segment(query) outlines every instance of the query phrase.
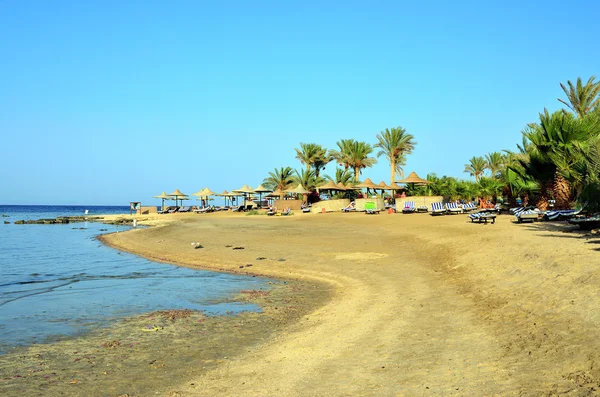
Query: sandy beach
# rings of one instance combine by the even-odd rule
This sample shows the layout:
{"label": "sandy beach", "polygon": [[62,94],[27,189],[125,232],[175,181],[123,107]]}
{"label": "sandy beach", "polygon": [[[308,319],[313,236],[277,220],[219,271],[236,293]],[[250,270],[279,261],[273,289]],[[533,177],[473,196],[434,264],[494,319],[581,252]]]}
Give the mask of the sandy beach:
{"label": "sandy beach", "polygon": [[[513,224],[513,216],[501,215],[495,225],[471,224],[465,215],[435,217],[419,214],[386,214],[374,215],[333,213],[272,217],[217,213],[208,215],[186,214],[148,217],[140,221],[157,227],[105,236],[106,244],[153,259],[193,267],[250,274],[307,282],[330,293],[326,301],[253,346],[204,371],[199,371],[188,381],[164,391],[164,396],[298,396],[539,395],[593,395],[600,390],[600,374],[597,368],[600,335],[598,250],[599,239],[563,223]],[[203,249],[190,249],[190,242],[201,242]]]}

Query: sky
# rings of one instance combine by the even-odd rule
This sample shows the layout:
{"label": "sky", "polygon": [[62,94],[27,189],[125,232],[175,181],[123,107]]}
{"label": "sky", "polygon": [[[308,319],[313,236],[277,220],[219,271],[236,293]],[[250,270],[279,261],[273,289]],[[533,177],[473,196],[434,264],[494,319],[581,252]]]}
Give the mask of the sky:
{"label": "sky", "polygon": [[[562,108],[557,99],[564,96],[559,84],[599,74],[600,53],[597,49],[600,3],[591,1],[430,1],[414,2],[384,1],[219,1],[40,1],[0,0],[0,204],[44,204],[125,205],[134,200],[146,205],[161,204],[153,196],[178,189],[189,195],[206,187],[218,192],[261,183],[276,167],[302,168],[293,150],[303,141],[334,149],[341,138],[376,143],[376,135],[386,128],[401,126],[416,138],[416,149],[407,159],[406,174],[415,170],[422,178],[431,173],[469,179],[463,168],[471,157],[517,147],[525,124],[538,120],[538,112]],[[376,165],[363,171],[362,178],[389,182],[390,169],[383,156]],[[331,163],[323,174],[335,175],[335,164]]]}

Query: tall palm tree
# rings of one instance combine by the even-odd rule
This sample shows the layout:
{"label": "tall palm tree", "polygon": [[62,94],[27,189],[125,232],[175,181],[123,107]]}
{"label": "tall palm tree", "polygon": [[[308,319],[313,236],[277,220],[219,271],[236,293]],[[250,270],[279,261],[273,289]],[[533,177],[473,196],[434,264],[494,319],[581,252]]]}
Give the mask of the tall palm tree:
{"label": "tall palm tree", "polygon": [[[293,175],[293,169],[290,167],[282,167],[278,169],[275,167],[274,171],[270,172],[268,177],[264,179],[263,184],[266,187],[270,189],[283,191],[289,188],[292,184],[294,180]],[[280,195],[280,198],[283,198],[282,195]]]}
{"label": "tall palm tree", "polygon": [[316,175],[317,177],[323,168],[331,161],[331,157],[327,154],[327,150],[318,144],[312,143],[300,143],[300,148],[295,149],[296,153],[296,157],[302,164],[306,166],[307,171],[314,167]]}
{"label": "tall palm tree", "polygon": [[493,152],[485,155],[487,169],[489,169],[493,178],[497,177],[499,173],[504,167],[506,161],[505,156],[498,152]]}
{"label": "tall palm tree", "polygon": [[349,165],[354,171],[354,177],[355,181],[358,181],[362,169],[373,166],[378,161],[373,157],[368,157],[373,151],[373,147],[369,144],[365,142],[353,141],[349,155]]}
{"label": "tall palm tree", "polygon": [[391,172],[390,184],[395,182],[395,173],[398,168],[401,172],[401,179],[405,178],[401,165],[405,164],[406,155],[411,154],[416,144],[413,135],[406,133],[406,130],[400,126],[390,129],[386,129],[376,136],[378,142],[373,146],[381,150],[377,153],[377,157],[385,155],[390,164]]}
{"label": "tall palm tree", "polygon": [[350,154],[351,154],[354,143],[354,139],[342,139],[336,143],[338,147],[338,150],[330,150],[328,154],[334,160],[341,166],[343,166],[346,171],[350,168],[351,158]]}
{"label": "tall palm tree", "polygon": [[558,100],[572,110],[577,117],[581,118],[590,113],[592,110],[600,107],[600,82],[594,82],[595,76],[591,76],[585,85],[582,82],[581,78],[579,76],[575,85],[570,81],[567,82],[568,88],[563,84],[559,84],[565,93],[568,99],[564,100],[559,98]]}
{"label": "tall palm tree", "polygon": [[480,177],[482,176],[484,172],[487,167],[486,160],[482,157],[473,157],[469,160],[469,164],[465,164],[464,172],[466,172],[475,177],[476,182],[479,182]]}

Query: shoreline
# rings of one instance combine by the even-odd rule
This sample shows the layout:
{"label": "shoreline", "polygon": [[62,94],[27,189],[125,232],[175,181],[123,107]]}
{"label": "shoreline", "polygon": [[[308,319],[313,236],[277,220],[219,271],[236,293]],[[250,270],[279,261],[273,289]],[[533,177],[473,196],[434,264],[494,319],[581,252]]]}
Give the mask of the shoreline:
{"label": "shoreline", "polygon": [[[152,259],[194,268],[257,275],[290,281],[267,313],[273,331],[250,346],[235,336],[239,328],[228,329],[223,335],[234,337],[229,343],[237,352],[209,367],[199,369],[194,360],[182,364],[182,368],[195,369],[178,385],[165,384],[153,390],[164,396],[265,395],[295,396],[306,395],[476,395],[483,394],[536,396],[542,394],[591,393],[600,378],[593,362],[600,360],[600,297],[597,293],[600,271],[595,267],[599,237],[575,231],[563,223],[515,224],[510,216],[499,216],[495,225],[472,224],[465,216],[442,216],[386,214],[372,216],[333,213],[290,217],[231,216],[227,214],[192,215],[169,218],[148,218],[147,224],[158,226],[105,236],[111,246]],[[302,307],[281,323],[283,309],[295,306],[293,299],[306,299]],[[315,293],[327,294],[321,301],[309,299]],[[200,241],[203,249],[192,249],[190,243]],[[314,284],[321,287],[296,290]]]}
{"label": "shoreline", "polygon": [[[26,346],[18,346],[0,356],[0,392],[9,395],[51,395],[78,396],[84,393],[94,395],[147,395],[171,388],[200,372],[208,370],[261,343],[276,331],[308,312],[328,294],[321,291],[315,291],[305,282],[289,280],[274,284],[267,290],[244,290],[222,302],[254,303],[260,307],[260,312],[244,312],[233,314],[208,315],[201,311],[187,310],[160,310],[128,317],[115,321],[109,327],[98,327],[81,335],[75,335]],[[219,271],[205,267],[201,268],[124,250],[105,240],[105,236],[145,230],[130,230],[99,235],[95,238],[108,247],[159,262],[198,270]],[[191,361],[201,363],[201,367],[191,369],[187,364]],[[260,275],[249,272],[237,271],[233,273],[259,277]]]}

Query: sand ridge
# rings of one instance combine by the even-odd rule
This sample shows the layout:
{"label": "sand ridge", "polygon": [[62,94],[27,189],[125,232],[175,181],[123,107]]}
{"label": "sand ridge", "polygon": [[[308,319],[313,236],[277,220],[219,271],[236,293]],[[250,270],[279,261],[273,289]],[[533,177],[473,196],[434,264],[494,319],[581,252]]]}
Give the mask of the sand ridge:
{"label": "sand ridge", "polygon": [[[164,395],[199,396],[344,396],[485,395],[593,395],[600,386],[597,368],[600,315],[596,314],[600,301],[596,289],[599,278],[596,239],[580,233],[563,233],[570,227],[560,224],[515,225],[510,216],[500,216],[496,225],[471,224],[464,215],[439,217],[417,214],[410,215],[382,214],[373,218],[358,214],[333,213],[282,218],[221,214],[180,216],[175,223],[163,227],[110,235],[106,239],[110,245],[149,257],[189,266],[255,274],[316,282],[315,287],[332,289],[331,301],[260,345],[205,373],[181,387],[166,391]],[[199,240],[205,248],[193,251],[188,244]],[[243,246],[244,250],[231,250],[235,246]],[[252,268],[239,266],[251,262]]]}

